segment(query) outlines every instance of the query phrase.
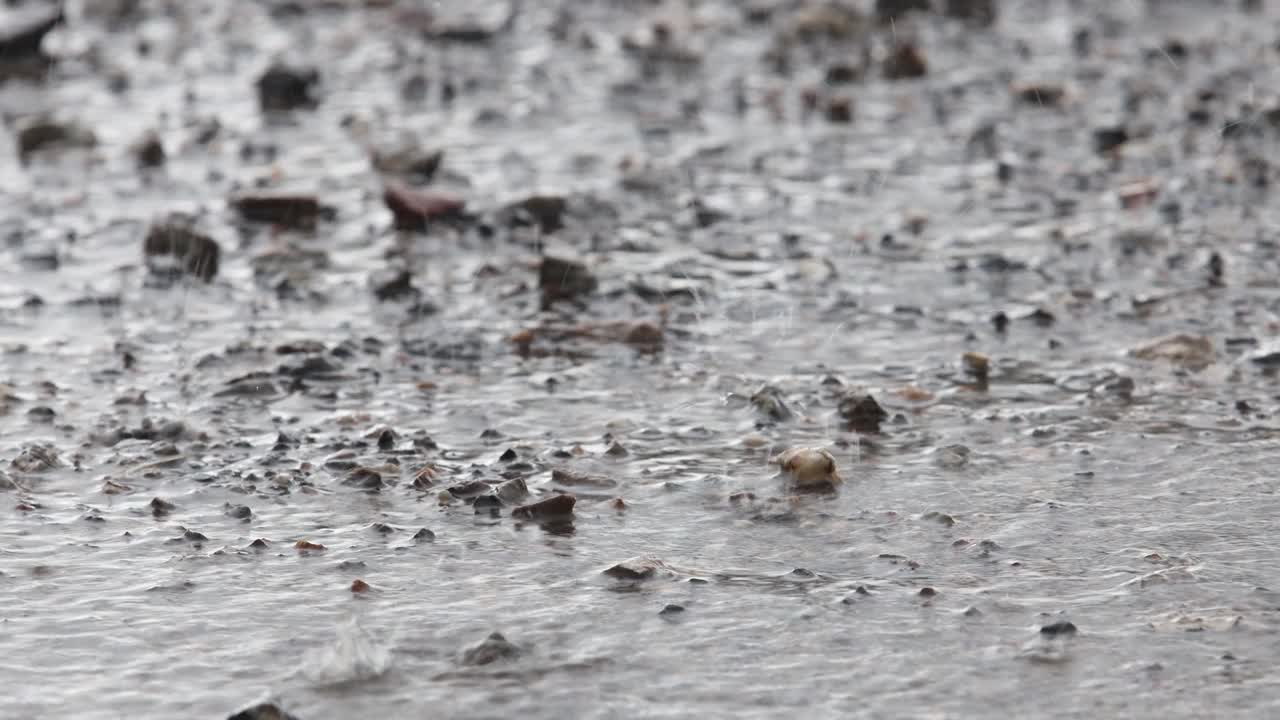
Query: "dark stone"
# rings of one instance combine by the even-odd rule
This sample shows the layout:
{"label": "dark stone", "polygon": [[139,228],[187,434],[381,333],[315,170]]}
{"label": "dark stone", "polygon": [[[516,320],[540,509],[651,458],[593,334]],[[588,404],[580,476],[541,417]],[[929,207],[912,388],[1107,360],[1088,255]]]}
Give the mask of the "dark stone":
{"label": "dark stone", "polygon": [[391,451],[396,445],[397,441],[397,437],[394,431],[388,428],[381,431],[378,436],[377,441],[378,448],[383,451]]}
{"label": "dark stone", "polygon": [[660,616],[668,617],[669,616],[678,615],[684,613],[686,609],[682,606],[677,604],[666,604],[659,613]]}
{"label": "dark stone", "polygon": [[406,269],[394,269],[374,276],[373,281],[375,297],[380,301],[390,301],[408,297],[416,297],[421,293],[412,283],[412,274]]}
{"label": "dark stone", "polygon": [[1002,310],[991,317],[992,324],[996,332],[1001,334],[1005,333],[1009,325],[1010,321],[1007,315]]}
{"label": "dark stone", "polygon": [[167,156],[159,136],[154,133],[148,133],[134,148],[134,154],[140,168],[155,168],[164,165]]}
{"label": "dark stone", "polygon": [[1055,322],[1056,318],[1053,314],[1041,308],[1038,308],[1026,317],[1041,327],[1047,327]]}
{"label": "dark stone", "polygon": [[182,271],[209,282],[217,274],[219,266],[220,248],[216,242],[207,236],[196,232],[182,221],[177,219],[170,219],[152,226],[144,240],[143,247],[144,256],[148,259],[148,265],[154,272],[158,267],[151,262],[159,257],[177,261]]}
{"label": "dark stone", "polygon": [[305,231],[314,230],[320,220],[336,217],[336,213],[332,208],[322,205],[316,197],[308,195],[273,193],[242,195],[232,198],[230,203],[243,219],[252,222],[267,223],[282,227]]}
{"label": "dark stone", "polygon": [[197,531],[185,530],[182,539],[189,542],[200,543],[208,541],[208,537]]}
{"label": "dark stone", "polygon": [[786,403],[781,390],[773,385],[766,385],[751,396],[750,401],[758,413],[771,420],[781,422],[792,419],[794,415]]}
{"label": "dark stone", "polygon": [[259,551],[264,550],[269,548],[269,542],[262,538],[258,538],[251,542],[249,546],[252,549]]}
{"label": "dark stone", "polygon": [[502,506],[502,502],[499,497],[493,494],[487,494],[475,498],[473,505],[475,513],[488,512],[496,514]]}
{"label": "dark stone", "polygon": [[909,43],[903,43],[896,46],[889,56],[884,61],[882,70],[885,79],[892,81],[919,78],[924,76],[927,72],[927,64],[923,55],[915,46]]}
{"label": "dark stone", "polygon": [[568,204],[566,198],[556,195],[533,195],[509,206],[508,210],[514,218],[528,221],[537,225],[542,233],[552,233],[564,227],[563,218]]}
{"label": "dark stone", "polygon": [[295,68],[277,64],[268,68],[256,83],[260,106],[263,111],[284,111],[314,107],[317,103],[313,93],[319,82],[319,72],[313,68]]}
{"label": "dark stone", "polygon": [[46,406],[31,407],[27,412],[27,417],[36,422],[47,423],[52,423],[56,416],[56,412],[53,409]]}
{"label": "dark stone", "polygon": [[508,448],[499,456],[498,460],[499,462],[508,463],[515,461],[518,457],[517,453],[512,448]]}
{"label": "dark stone", "polygon": [[469,666],[481,666],[488,665],[501,660],[514,660],[524,653],[519,647],[508,641],[500,632],[493,632],[485,640],[465,650],[462,657],[462,664]]}
{"label": "dark stone", "polygon": [[559,300],[571,299],[594,292],[598,285],[597,281],[582,263],[546,255],[541,262],[539,276],[539,284],[544,308]]}
{"label": "dark stone", "polygon": [[467,498],[489,493],[491,487],[489,484],[479,480],[470,480],[450,486],[447,490],[455,497],[462,498]]}
{"label": "dark stone", "polygon": [[153,516],[158,518],[163,517],[175,510],[177,506],[172,503],[157,497],[151,500],[148,506]]}
{"label": "dark stone", "polygon": [[988,26],[994,23],[997,17],[997,4],[995,0],[943,0],[943,13],[949,17],[966,21],[977,25]]}
{"label": "dark stone", "polygon": [[879,433],[881,424],[890,416],[870,394],[850,394],[840,401],[837,412],[849,423],[850,428],[858,432],[871,433]]}
{"label": "dark stone", "polygon": [[0,80],[12,73],[35,77],[53,63],[52,59],[43,52],[42,44],[45,36],[65,19],[61,2],[55,6],[19,13],[14,10],[11,1],[7,22],[0,29]]}
{"label": "dark stone", "polygon": [[512,511],[511,517],[535,520],[563,519],[572,516],[576,502],[576,496],[569,494],[559,494],[532,504],[519,507]]}
{"label": "dark stone", "polygon": [[393,215],[393,222],[396,229],[408,231],[426,232],[432,222],[461,218],[466,201],[458,195],[445,191],[416,189],[400,183],[391,182],[385,185],[383,195],[384,202]]}
{"label": "dark stone", "polygon": [[374,167],[380,172],[390,175],[395,175],[419,183],[427,183],[435,176],[444,158],[444,152],[440,150],[424,150],[414,147],[385,152],[374,152],[372,160]]}
{"label": "dark stone", "polygon": [[918,594],[921,597],[931,598],[936,596],[938,594],[935,588],[926,586],[920,589]]}
{"label": "dark stone", "polygon": [[1124,144],[1130,139],[1127,130],[1121,126],[1119,127],[1101,128],[1094,131],[1093,136],[1095,151],[1100,154],[1108,153]]}
{"label": "dark stone", "polygon": [[825,116],[827,121],[834,124],[849,124],[853,122],[854,108],[852,99],[847,97],[835,97],[829,99],[826,105],[825,112]]}
{"label": "dark stone", "polygon": [[1052,637],[1061,637],[1072,636],[1076,634],[1078,630],[1074,624],[1068,621],[1061,621],[1042,626],[1039,631],[1041,635]]}
{"label": "dark stone", "polygon": [[226,516],[244,521],[249,521],[252,517],[252,509],[245,505],[228,505],[225,511]]}
{"label": "dark stone", "polygon": [[368,491],[376,491],[380,490],[385,486],[381,474],[370,468],[360,467],[351,471],[343,481],[343,484],[349,486]]}
{"label": "dark stone", "polygon": [[928,12],[932,9],[930,0],[876,0],[874,7],[874,12],[877,18],[883,22],[887,22],[912,12]]}
{"label": "dark stone", "polygon": [[242,710],[228,717],[228,720],[300,720],[297,717],[286,712],[273,703],[264,703]]}
{"label": "dark stone", "polygon": [[89,148],[96,145],[96,137],[94,133],[75,124],[62,122],[46,117],[38,117],[23,124],[17,131],[17,148],[20,161],[25,164],[34,154],[46,150]]}
{"label": "dark stone", "polygon": [[435,540],[436,536],[434,532],[426,528],[421,528],[413,535],[413,539],[418,542],[431,542]]}

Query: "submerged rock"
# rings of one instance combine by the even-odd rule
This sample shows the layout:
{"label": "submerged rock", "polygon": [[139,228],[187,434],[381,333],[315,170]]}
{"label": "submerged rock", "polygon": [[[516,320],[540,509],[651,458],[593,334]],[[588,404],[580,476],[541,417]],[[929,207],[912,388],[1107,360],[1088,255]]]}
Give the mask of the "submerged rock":
{"label": "submerged rock", "polygon": [[462,664],[468,666],[484,666],[500,661],[518,659],[523,653],[523,649],[506,639],[504,635],[499,632],[493,632],[481,642],[464,650],[461,660]]}
{"label": "submerged rock", "polygon": [[61,2],[42,8],[29,8],[24,12],[9,11],[0,25],[0,81],[10,77],[24,77],[37,78],[51,66],[54,60],[43,52],[43,42],[46,35],[65,20]]}
{"label": "submerged rock", "polygon": [[786,403],[782,391],[777,387],[770,385],[766,385],[752,395],[750,399],[757,412],[771,420],[781,422],[792,419],[794,415]]}
{"label": "submerged rock", "polygon": [[892,81],[919,78],[927,74],[927,63],[922,53],[915,45],[908,43],[902,43],[895,47],[883,63],[883,74],[885,79]]}

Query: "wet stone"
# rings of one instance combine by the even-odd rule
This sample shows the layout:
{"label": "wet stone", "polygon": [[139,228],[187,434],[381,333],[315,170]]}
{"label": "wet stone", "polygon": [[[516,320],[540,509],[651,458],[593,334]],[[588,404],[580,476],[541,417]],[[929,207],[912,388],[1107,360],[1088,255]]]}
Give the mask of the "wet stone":
{"label": "wet stone", "polygon": [[159,136],[154,132],[150,132],[145,135],[133,146],[132,151],[139,167],[144,169],[160,167],[165,164],[167,156],[162,142]]}
{"label": "wet stone", "polygon": [[503,504],[501,500],[498,496],[492,494],[477,496],[473,502],[473,508],[476,513],[488,513],[497,514],[500,510]]}
{"label": "wet stone", "polygon": [[157,497],[151,500],[148,507],[152,515],[158,518],[166,516],[177,509],[177,505]]}
{"label": "wet stone", "polygon": [[320,79],[319,72],[313,68],[298,68],[277,64],[268,68],[257,80],[256,85],[260,108],[264,111],[284,111],[313,107],[318,103],[314,95]]}
{"label": "wet stone", "polygon": [[552,481],[560,485],[575,487],[616,488],[617,482],[607,477],[576,472],[561,468],[554,468],[551,477]]}
{"label": "wet stone", "polygon": [[305,231],[313,231],[322,219],[329,219],[335,216],[333,209],[321,204],[316,197],[308,195],[277,193],[242,194],[232,198],[229,203],[245,221],[271,224],[281,227]]}
{"label": "wet stone", "polygon": [[572,517],[576,500],[575,496],[567,494],[553,496],[532,504],[519,507],[511,512],[512,517],[539,521],[544,520],[559,520]]}
{"label": "wet stone", "polygon": [[263,703],[245,709],[230,715],[226,720],[301,720],[297,717],[286,712],[274,703]]}
{"label": "wet stone", "polygon": [[876,0],[874,7],[874,12],[878,20],[886,23],[912,12],[928,12],[932,10],[931,0]]}
{"label": "wet stone", "polygon": [[82,149],[92,148],[98,143],[93,132],[74,123],[61,121],[46,117],[37,117],[22,124],[17,133],[17,146],[19,158],[23,163],[29,162],[35,154],[47,151]]}
{"label": "wet stone", "polygon": [[883,75],[886,80],[894,81],[912,79],[923,77],[927,72],[927,64],[921,51],[914,44],[905,43],[897,45],[884,61],[882,68]]}
{"label": "wet stone", "polygon": [[373,291],[376,298],[383,302],[418,297],[421,292],[412,284],[413,276],[408,269],[399,268],[376,273],[372,278]]}
{"label": "wet stone", "polygon": [[479,480],[471,480],[453,485],[447,488],[448,493],[454,497],[464,499],[490,493],[491,487],[489,484]]}
{"label": "wet stone", "polygon": [[890,416],[871,395],[854,393],[847,396],[841,400],[838,406],[838,413],[849,425],[851,429],[865,433],[879,433],[881,424]]}
{"label": "wet stone", "polygon": [[152,271],[163,273],[163,267],[157,261],[176,261],[181,271],[206,281],[212,280],[219,270],[220,247],[212,238],[197,232],[180,219],[171,218],[151,226],[143,242],[143,252]]}
{"label": "wet stone", "polygon": [[423,542],[433,542],[436,538],[436,534],[432,531],[425,528],[420,528],[413,536],[413,540],[420,543]]}
{"label": "wet stone", "polygon": [[413,146],[373,152],[372,163],[375,169],[382,173],[396,176],[421,184],[429,182],[436,174],[444,159],[444,150],[426,150]]}
{"label": "wet stone", "polygon": [[1075,635],[1078,631],[1076,626],[1072,623],[1068,621],[1060,621],[1042,626],[1039,631],[1042,636],[1053,637],[1066,637]]}
{"label": "wet stone", "polygon": [[385,484],[381,475],[379,472],[370,468],[358,467],[350,472],[343,481],[343,484],[352,487],[367,491],[377,491],[382,489]]}
{"label": "wet stone", "polygon": [[557,195],[532,195],[507,207],[507,212],[515,221],[525,224],[536,225],[542,233],[553,233],[564,227],[564,218],[568,205],[567,198]]}
{"label": "wet stone", "polygon": [[1126,129],[1121,126],[1096,129],[1093,134],[1094,150],[1100,154],[1108,153],[1120,147],[1129,140],[1129,135]]}
{"label": "wet stone", "polygon": [[225,515],[231,518],[248,522],[252,517],[252,510],[246,505],[229,505],[225,508]]}
{"label": "wet stone", "polygon": [[500,661],[517,660],[523,653],[522,649],[509,641],[500,632],[493,632],[486,639],[475,645],[464,650],[462,657],[462,664],[469,666],[484,666]]}
{"label": "wet stone", "polygon": [[11,468],[24,473],[38,473],[57,468],[64,467],[66,463],[61,459],[55,447],[42,445],[32,445],[25,448],[14,458],[10,462]]}
{"label": "wet stone", "polygon": [[619,563],[603,571],[604,575],[615,579],[627,581],[640,581],[654,578],[665,567],[662,562],[654,558],[639,556]]}
{"label": "wet stone", "polygon": [[963,20],[981,26],[991,26],[998,17],[996,0],[942,0],[942,13],[948,17]]}
{"label": "wet stone", "polygon": [[759,414],[773,421],[780,422],[791,420],[795,416],[786,403],[782,391],[773,385],[766,385],[751,396],[751,403]]}
{"label": "wet stone", "polygon": [[504,502],[514,504],[526,498],[529,493],[527,486],[524,480],[520,478],[513,478],[499,486],[495,494]]}
{"label": "wet stone", "polygon": [[399,230],[419,232],[426,232],[433,222],[459,219],[465,206],[465,200],[460,196],[446,191],[418,189],[399,183],[390,182],[385,185],[383,195],[384,203],[392,213],[394,227]]}
{"label": "wet stone", "polygon": [[659,611],[660,616],[669,618],[669,617],[681,615],[686,611],[685,607],[677,604],[668,604]]}
{"label": "wet stone", "polygon": [[[41,8],[26,5],[19,13],[11,9],[0,25],[0,81],[11,75],[37,77],[52,63],[52,59],[43,52],[43,42],[46,35],[65,20],[60,2]],[[15,3],[9,3],[11,8]]]}
{"label": "wet stone", "polygon": [[249,546],[252,550],[259,551],[269,549],[269,542],[261,537],[251,542]]}
{"label": "wet stone", "polygon": [[594,292],[598,284],[595,278],[582,263],[552,256],[545,256],[541,263],[539,273],[539,285],[541,292],[543,306],[547,307],[555,301],[572,299]]}
{"label": "wet stone", "polygon": [[385,452],[394,449],[397,443],[397,437],[395,432],[390,429],[384,429],[378,434],[377,441],[377,445],[379,449]]}

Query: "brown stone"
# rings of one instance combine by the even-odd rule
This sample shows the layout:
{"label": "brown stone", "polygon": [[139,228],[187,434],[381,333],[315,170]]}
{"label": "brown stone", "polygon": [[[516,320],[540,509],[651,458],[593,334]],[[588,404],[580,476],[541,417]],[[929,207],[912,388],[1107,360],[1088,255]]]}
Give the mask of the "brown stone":
{"label": "brown stone", "polygon": [[511,514],[513,518],[518,518],[535,520],[562,519],[572,516],[577,497],[570,494],[559,494],[532,504],[519,507],[513,510]]}
{"label": "brown stone", "polygon": [[400,183],[388,183],[384,188],[384,203],[392,211],[395,229],[408,231],[425,232],[432,222],[460,217],[466,202],[461,196],[445,191],[416,189]]}

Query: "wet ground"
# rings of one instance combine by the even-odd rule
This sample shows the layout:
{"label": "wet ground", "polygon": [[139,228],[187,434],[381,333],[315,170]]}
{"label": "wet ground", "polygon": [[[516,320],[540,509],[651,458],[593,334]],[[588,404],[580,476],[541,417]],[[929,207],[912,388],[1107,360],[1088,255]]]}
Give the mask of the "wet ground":
{"label": "wet ground", "polygon": [[[0,14],[0,237],[0,461],[0,717],[223,717],[268,700],[304,720],[356,717],[833,717],[1261,717],[1277,711],[1280,559],[1274,549],[1280,301],[1274,184],[1280,121],[1280,9],[1253,2],[1003,2],[994,20],[975,2],[821,4],[792,2],[74,2],[46,35],[44,5],[28,0]],[[845,481],[835,494],[794,494],[767,459],[792,445],[829,449]]]}

